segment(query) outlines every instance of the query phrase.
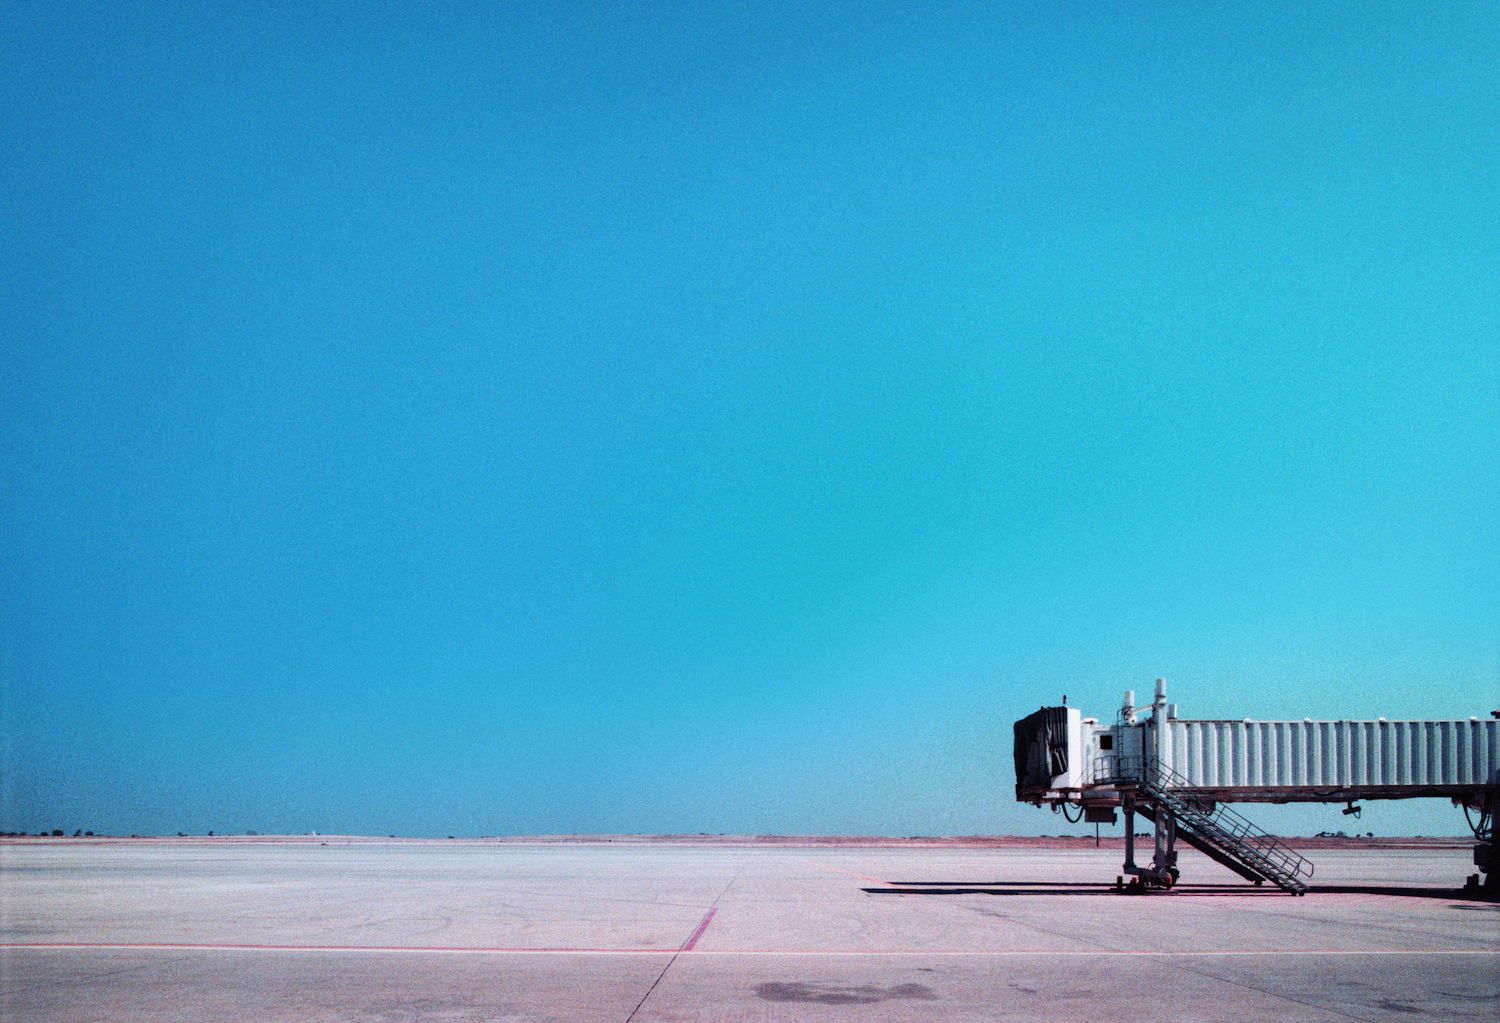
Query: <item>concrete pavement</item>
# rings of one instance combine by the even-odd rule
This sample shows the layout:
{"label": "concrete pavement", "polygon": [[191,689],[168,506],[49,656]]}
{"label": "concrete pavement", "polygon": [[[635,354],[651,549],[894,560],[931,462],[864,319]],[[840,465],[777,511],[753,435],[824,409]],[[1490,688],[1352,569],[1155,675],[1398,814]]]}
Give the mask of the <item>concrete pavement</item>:
{"label": "concrete pavement", "polygon": [[1168,1014],[1182,1019],[1381,1020],[1421,1016],[1492,1021],[1500,1014],[1500,904],[1459,899],[1453,888],[1466,871],[1464,850],[1319,850],[1318,889],[1302,899],[1251,887],[1196,853],[1183,852],[1184,886],[1172,892],[1130,897],[1109,891],[1120,861],[1113,849],[1021,850],[640,845],[340,844],[0,844],[0,1020],[272,1020],[411,1021],[890,1020],[1095,1019],[1108,1014]]}

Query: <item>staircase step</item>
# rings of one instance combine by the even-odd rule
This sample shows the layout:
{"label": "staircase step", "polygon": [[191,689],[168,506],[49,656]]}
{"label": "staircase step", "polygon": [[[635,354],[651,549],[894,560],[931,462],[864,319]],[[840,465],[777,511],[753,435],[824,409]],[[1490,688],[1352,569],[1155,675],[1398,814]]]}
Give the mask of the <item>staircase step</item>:
{"label": "staircase step", "polygon": [[[1261,831],[1248,821],[1217,803],[1212,812],[1205,812],[1199,803],[1190,802],[1175,791],[1160,784],[1142,781],[1140,787],[1141,792],[1170,811],[1177,820],[1179,833],[1189,844],[1251,880],[1268,879],[1290,893],[1301,895],[1309,889],[1298,877],[1298,873],[1310,873],[1310,866],[1304,858],[1281,845],[1275,837]],[[1143,807],[1139,809],[1154,821],[1156,815]]]}

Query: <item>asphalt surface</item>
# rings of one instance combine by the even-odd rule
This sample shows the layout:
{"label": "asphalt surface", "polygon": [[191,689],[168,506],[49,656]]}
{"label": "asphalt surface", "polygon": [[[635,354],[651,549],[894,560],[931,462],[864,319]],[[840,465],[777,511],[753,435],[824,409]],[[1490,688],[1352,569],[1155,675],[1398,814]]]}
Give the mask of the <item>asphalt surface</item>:
{"label": "asphalt surface", "polygon": [[338,844],[316,845],[0,843],[0,1020],[87,1021],[327,1020],[390,1023],[426,1021],[898,1020],[1097,1019],[1121,1015],[1195,1020],[1500,1019],[1500,903],[1465,898],[1457,887],[1472,869],[1466,850],[1317,850],[1313,893],[1300,898],[1250,886],[1193,851],[1183,852],[1184,884],[1169,892],[1134,896],[1113,891],[1120,855],[1112,850],[695,847],[672,845]]}

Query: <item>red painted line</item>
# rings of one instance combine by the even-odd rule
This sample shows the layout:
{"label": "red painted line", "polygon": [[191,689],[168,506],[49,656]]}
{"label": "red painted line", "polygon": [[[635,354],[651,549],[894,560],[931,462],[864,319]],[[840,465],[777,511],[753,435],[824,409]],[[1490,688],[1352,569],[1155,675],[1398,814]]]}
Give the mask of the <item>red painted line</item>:
{"label": "red painted line", "polygon": [[630,949],[608,948],[452,946],[366,946],[344,945],[291,945],[212,943],[83,942],[18,943],[0,943],[0,950],[126,950],[259,952],[408,953],[461,954],[645,954],[668,955],[671,949]]}
{"label": "red painted line", "polygon": [[716,908],[711,908],[704,917],[696,929],[681,947],[680,951],[691,951],[708,927],[716,912]]}
{"label": "red painted line", "polygon": [[[844,957],[946,957],[969,958],[998,957],[1100,958],[1104,957],[1177,958],[1214,957],[1342,956],[1409,957],[1468,956],[1500,957],[1500,948],[1420,949],[1229,949],[1165,950],[931,949],[803,949],[715,949],[692,952],[698,956],[743,957],[817,956]],[[666,949],[523,947],[369,946],[318,946],[164,943],[22,943],[0,942],[0,950],[75,950],[79,951],[122,950],[337,953],[402,953],[595,956],[660,956],[693,950],[687,945],[675,952]],[[715,912],[710,911],[688,942],[696,942]]]}

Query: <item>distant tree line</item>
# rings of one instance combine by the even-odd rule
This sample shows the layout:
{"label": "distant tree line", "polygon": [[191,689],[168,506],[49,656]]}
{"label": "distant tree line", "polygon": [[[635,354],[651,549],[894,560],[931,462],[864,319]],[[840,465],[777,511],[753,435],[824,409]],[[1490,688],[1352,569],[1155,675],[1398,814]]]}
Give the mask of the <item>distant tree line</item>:
{"label": "distant tree line", "polygon": [[[35,833],[35,837],[65,837],[65,831],[61,829],[54,829],[49,832],[45,830]],[[31,837],[31,833],[24,831],[17,831],[13,832],[0,832],[0,837]],[[94,837],[94,832],[81,830],[75,830],[72,837]]]}

